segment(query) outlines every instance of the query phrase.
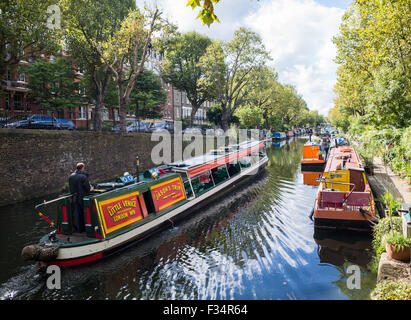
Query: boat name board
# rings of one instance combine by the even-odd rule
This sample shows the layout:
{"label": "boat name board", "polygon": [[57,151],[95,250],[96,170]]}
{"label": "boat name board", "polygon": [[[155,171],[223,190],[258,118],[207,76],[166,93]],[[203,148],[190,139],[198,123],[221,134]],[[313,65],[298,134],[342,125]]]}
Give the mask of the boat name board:
{"label": "boat name board", "polygon": [[180,177],[172,179],[162,183],[150,187],[152,193],[152,197],[156,210],[156,211],[160,211],[176,203],[186,199],[185,191],[183,185],[182,181]]}
{"label": "boat name board", "polygon": [[114,198],[102,201],[97,201],[99,213],[102,219],[104,230],[106,234],[110,233],[126,226],[143,218],[142,212],[138,198],[140,192],[134,192]]}

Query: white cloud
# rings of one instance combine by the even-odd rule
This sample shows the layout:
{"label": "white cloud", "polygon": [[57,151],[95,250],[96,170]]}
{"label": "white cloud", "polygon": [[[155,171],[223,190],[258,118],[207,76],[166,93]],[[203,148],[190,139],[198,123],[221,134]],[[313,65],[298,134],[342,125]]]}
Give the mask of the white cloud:
{"label": "white cloud", "polygon": [[[327,115],[328,111],[333,105],[336,64],[333,62],[336,50],[330,39],[337,34],[344,9],[328,6],[313,0],[263,0],[259,1],[241,0],[224,0],[217,4],[215,11],[221,22],[212,24],[209,28],[203,25],[196,17],[199,11],[186,6],[187,0],[158,0],[149,2],[155,3],[164,9],[164,13],[179,26],[180,31],[186,32],[194,30],[207,35],[213,39],[230,40],[235,30],[242,26],[249,27],[261,35],[266,47],[271,53],[273,60],[272,64],[279,73],[281,82],[295,85],[298,91],[306,101],[310,109],[317,109],[322,115]],[[145,1],[137,0],[137,6]]]}
{"label": "white cloud", "polygon": [[333,88],[335,81],[336,66],[333,60],[337,52],[331,40],[337,33],[344,10],[339,8],[327,7],[312,0],[276,0],[265,4],[258,10],[245,19],[245,23],[250,26],[261,35],[267,48],[273,57],[273,64],[279,73],[281,82],[293,84],[306,101],[310,109],[315,109],[326,116],[333,103]]}

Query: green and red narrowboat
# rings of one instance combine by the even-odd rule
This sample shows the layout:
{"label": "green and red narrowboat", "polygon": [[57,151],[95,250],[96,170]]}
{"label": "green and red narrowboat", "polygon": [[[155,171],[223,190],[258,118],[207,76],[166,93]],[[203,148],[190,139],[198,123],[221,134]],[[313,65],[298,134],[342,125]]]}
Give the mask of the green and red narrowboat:
{"label": "green and red narrowboat", "polygon": [[[39,261],[45,265],[73,266],[98,260],[150,235],[157,230],[186,215],[195,213],[199,208],[221,196],[222,191],[259,172],[266,166],[268,159],[263,149],[265,144],[259,141],[249,141],[213,151],[201,156],[173,163],[149,170],[139,175],[139,179],[131,175],[120,177],[119,181],[98,184],[84,199],[84,209],[85,233],[73,232],[73,211],[72,196],[68,194],[36,206],[42,216],[54,224],[55,230],[41,238],[38,244],[28,246],[22,249],[22,259]],[[56,218],[55,222],[42,211],[52,202],[56,204]]]}

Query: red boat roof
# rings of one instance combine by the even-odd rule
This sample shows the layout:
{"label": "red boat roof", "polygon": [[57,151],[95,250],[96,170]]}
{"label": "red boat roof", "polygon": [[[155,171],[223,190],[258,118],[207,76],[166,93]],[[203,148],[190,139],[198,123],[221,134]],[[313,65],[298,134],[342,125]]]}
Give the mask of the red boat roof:
{"label": "red boat roof", "polygon": [[[328,160],[324,171],[327,172],[339,170],[350,169],[359,169],[363,170],[362,167],[362,163],[359,157],[357,152],[351,147],[345,146],[341,146],[336,149],[334,148],[331,149],[330,155]],[[343,165],[345,161],[345,168]]]}
{"label": "red boat roof", "polygon": [[192,177],[211,170],[212,169],[239,159],[252,153],[258,151],[265,146],[264,142],[256,141],[249,141],[235,145],[229,146],[227,152],[222,149],[218,150],[213,150],[214,152],[207,153],[201,156],[188,159],[181,162],[168,164],[172,169],[176,171],[185,171],[189,177]]}

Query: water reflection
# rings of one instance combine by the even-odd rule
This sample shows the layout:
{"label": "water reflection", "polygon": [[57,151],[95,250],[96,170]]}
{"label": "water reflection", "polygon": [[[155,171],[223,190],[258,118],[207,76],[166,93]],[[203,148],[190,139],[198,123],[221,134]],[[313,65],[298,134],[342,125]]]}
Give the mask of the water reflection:
{"label": "water reflection", "polygon": [[[368,286],[354,294],[346,290],[345,283],[346,277],[345,268],[347,263],[354,263],[352,250],[349,248],[342,250],[332,242],[321,242],[313,237],[314,227],[309,217],[314,201],[316,190],[313,186],[305,185],[300,170],[300,162],[304,140],[297,139],[283,148],[268,148],[269,164],[264,174],[248,181],[224,195],[224,199],[210,205],[183,221],[110,258],[97,263],[76,268],[63,270],[62,289],[52,291],[45,288],[44,278],[35,272],[36,264],[23,264],[19,259],[20,250],[26,244],[37,240],[47,229],[46,223],[34,216],[31,205],[18,211],[11,208],[12,215],[0,208],[0,226],[12,222],[13,227],[2,230],[9,237],[13,237],[9,230],[21,235],[21,240],[7,248],[7,255],[12,261],[1,260],[1,271],[8,270],[0,280],[0,299],[31,299],[341,299],[365,297],[370,293]],[[363,267],[364,279],[375,279]],[[332,258],[321,257],[324,251],[331,251]],[[25,234],[28,225],[33,226],[35,230]],[[1,245],[2,253],[6,248],[2,240]]]}

